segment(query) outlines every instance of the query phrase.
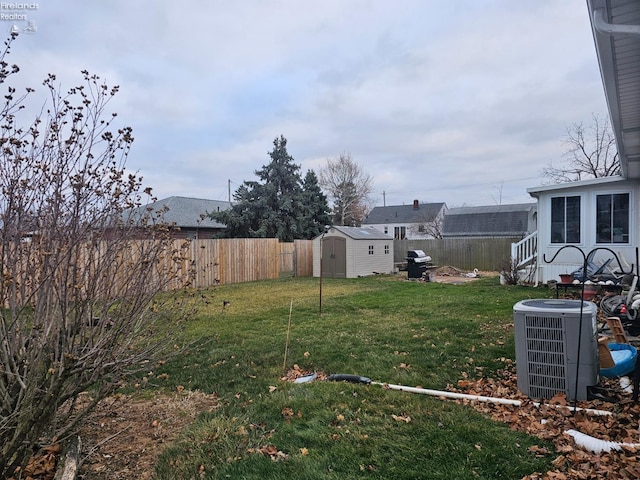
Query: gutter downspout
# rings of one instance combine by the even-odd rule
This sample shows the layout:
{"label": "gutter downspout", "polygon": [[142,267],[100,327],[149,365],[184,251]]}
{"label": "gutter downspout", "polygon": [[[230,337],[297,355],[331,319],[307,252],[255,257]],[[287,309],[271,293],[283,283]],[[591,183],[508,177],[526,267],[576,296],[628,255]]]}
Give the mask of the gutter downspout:
{"label": "gutter downspout", "polygon": [[606,35],[640,35],[640,25],[613,24],[608,22],[606,19],[605,8],[599,8],[593,10],[593,23],[596,30],[600,33]]}

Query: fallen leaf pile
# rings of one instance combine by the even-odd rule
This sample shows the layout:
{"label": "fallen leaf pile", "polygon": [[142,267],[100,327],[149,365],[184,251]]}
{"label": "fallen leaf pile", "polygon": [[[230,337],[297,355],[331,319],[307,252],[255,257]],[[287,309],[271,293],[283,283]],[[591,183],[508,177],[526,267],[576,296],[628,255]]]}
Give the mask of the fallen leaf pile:
{"label": "fallen leaf pile", "polygon": [[[511,428],[553,442],[557,456],[553,461],[554,470],[525,476],[522,480],[615,479],[640,479],[640,434],[639,430],[640,406],[632,402],[632,394],[622,388],[618,379],[602,379],[600,386],[610,401],[596,400],[590,401],[568,402],[564,394],[560,394],[547,401],[529,399],[517,390],[517,378],[514,362],[504,358],[505,368],[497,372],[496,378],[481,378],[477,380],[461,380],[456,387],[450,385],[449,390],[467,394],[520,400],[520,406],[506,405],[487,402],[460,400],[496,420],[509,424]],[[595,450],[594,444],[611,448],[611,452],[603,451],[596,453],[578,444],[568,431],[590,436],[590,447]],[[545,456],[551,453],[541,445],[528,450],[534,455]],[[581,409],[590,409],[609,412],[612,415],[598,415]],[[598,440],[614,443],[604,444]],[[591,438],[597,439],[594,443]]]}
{"label": "fallen leaf pile", "polygon": [[56,443],[56,444],[44,447],[39,455],[32,457],[24,470],[16,472],[19,477],[28,480],[33,480],[37,479],[42,480],[52,480],[56,474],[57,460],[61,452],[61,445]]}
{"label": "fallen leaf pile", "polygon": [[281,381],[286,382],[294,382],[298,378],[304,377],[316,373],[317,377],[317,380],[326,380],[329,375],[319,372],[315,372],[301,369],[296,363],[292,368],[287,371],[281,378]]}
{"label": "fallen leaf pile", "polygon": [[278,450],[276,446],[269,444],[271,445],[266,445],[255,449],[253,448],[248,449],[248,453],[259,453],[265,456],[267,456],[273,461],[277,461],[286,460],[289,456],[283,452]]}

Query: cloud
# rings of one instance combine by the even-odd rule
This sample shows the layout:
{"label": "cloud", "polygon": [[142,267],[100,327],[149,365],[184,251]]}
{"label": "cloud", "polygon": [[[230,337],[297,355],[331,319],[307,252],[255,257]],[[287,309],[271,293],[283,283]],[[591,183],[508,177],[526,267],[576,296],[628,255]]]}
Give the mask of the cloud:
{"label": "cloud", "polygon": [[325,161],[347,151],[374,178],[379,204],[408,204],[414,199],[478,205],[508,201],[530,201],[525,188],[539,184],[539,171],[547,164],[562,158],[564,133],[571,123],[590,120],[592,113],[607,115],[586,6],[582,0],[513,2],[508,0],[440,2],[401,0],[393,3],[369,0],[302,2],[291,0],[245,0],[238,2],[183,0],[84,2],[62,0],[42,5],[33,15],[39,26],[35,35],[20,35],[11,58],[23,67],[23,82],[39,80],[51,70],[66,88],[78,82],[83,68],[122,88],[110,107],[119,112],[119,120],[134,127],[135,141],[128,167],[141,173],[159,196],[179,195],[215,198],[228,195],[228,185],[255,179],[254,172],[267,162],[273,139],[282,134],[288,139],[288,149],[302,169],[320,169]]}

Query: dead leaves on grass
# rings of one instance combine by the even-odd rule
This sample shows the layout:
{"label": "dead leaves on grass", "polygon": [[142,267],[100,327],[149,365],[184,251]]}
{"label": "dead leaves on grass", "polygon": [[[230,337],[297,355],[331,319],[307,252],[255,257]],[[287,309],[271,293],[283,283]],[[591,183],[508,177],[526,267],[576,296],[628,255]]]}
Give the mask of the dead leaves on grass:
{"label": "dead leaves on grass", "polygon": [[[521,480],[545,480],[602,479],[640,479],[640,452],[635,448],[623,446],[618,451],[596,454],[577,445],[572,437],[564,432],[572,429],[601,440],[623,443],[639,443],[638,422],[640,418],[640,406],[632,404],[629,393],[623,392],[613,380],[604,385],[618,401],[614,404],[601,401],[578,402],[578,407],[610,411],[613,415],[594,415],[580,411],[573,411],[573,402],[568,403],[564,395],[558,395],[537,407],[532,400],[517,391],[517,379],[513,363],[504,361],[506,368],[499,371],[496,379],[482,378],[473,381],[468,379],[460,380],[456,389],[450,386],[449,390],[481,396],[518,399],[522,402],[520,407],[493,403],[459,401],[463,403],[470,403],[474,408],[498,421],[506,423],[513,429],[552,442],[558,455],[552,462],[554,469],[543,473],[536,473],[526,476]],[[533,446],[528,449],[532,455],[543,457],[553,454],[545,446]]]}
{"label": "dead leaves on grass", "polygon": [[395,421],[400,422],[410,423],[411,421],[411,416],[399,415],[392,414],[391,416]]}
{"label": "dead leaves on grass", "polygon": [[[470,404],[477,410],[492,417],[496,421],[507,423],[511,428],[553,443],[557,456],[552,462],[553,470],[524,476],[522,480],[623,479],[640,479],[640,450],[623,445],[620,450],[598,454],[588,451],[577,445],[572,437],[564,432],[572,429],[601,440],[632,444],[640,442],[639,434],[640,406],[632,403],[629,394],[620,389],[615,381],[603,379],[604,386],[610,389],[613,397],[618,401],[614,404],[601,401],[578,402],[577,407],[610,411],[613,415],[599,416],[580,411],[573,411],[573,402],[569,403],[563,394],[557,395],[538,407],[533,400],[519,393],[514,361],[502,357],[505,368],[497,372],[496,379],[484,377],[471,381],[466,374],[456,387],[449,386],[449,390],[479,396],[516,399],[522,403],[518,406],[461,400],[457,402]],[[281,379],[288,382],[315,372],[305,371],[296,365]],[[554,454],[546,446],[534,445],[528,449],[530,454],[539,457],[545,457]],[[344,430],[344,415],[338,414],[332,424],[335,429]],[[410,416],[392,414],[391,418],[397,422],[411,423]],[[284,418],[291,418],[292,411],[283,412]],[[336,432],[331,437],[338,440],[341,436]],[[327,375],[318,374],[319,380]],[[272,455],[274,451],[268,450],[267,454]],[[481,449],[479,444],[474,448]]]}
{"label": "dead leaves on grass", "polygon": [[248,449],[248,453],[259,453],[265,456],[267,456],[273,461],[281,461],[289,459],[289,455],[279,450],[275,445],[270,444],[261,447]]}
{"label": "dead leaves on grass", "polygon": [[286,382],[293,382],[298,378],[305,377],[310,375],[317,374],[317,380],[326,380],[328,375],[308,370],[303,370],[299,365],[295,364],[292,368],[287,371],[281,378],[281,381]]}

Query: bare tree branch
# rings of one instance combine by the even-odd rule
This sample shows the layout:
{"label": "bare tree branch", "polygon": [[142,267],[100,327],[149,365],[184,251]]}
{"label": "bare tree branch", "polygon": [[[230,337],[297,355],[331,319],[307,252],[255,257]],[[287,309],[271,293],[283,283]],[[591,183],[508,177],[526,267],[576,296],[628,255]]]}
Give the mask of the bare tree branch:
{"label": "bare tree branch", "polygon": [[570,126],[563,141],[566,147],[563,163],[559,166],[555,166],[551,163],[541,171],[546,183],[560,183],[571,182],[589,178],[593,178],[620,175],[620,164],[616,147],[615,139],[608,120],[604,120],[593,114],[591,126],[586,126],[582,123],[577,123]]}
{"label": "bare tree branch", "polygon": [[326,190],[331,201],[334,224],[339,225],[359,226],[365,218],[371,207],[371,195],[374,189],[372,177],[364,172],[361,166],[352,159],[350,154],[342,154],[335,160],[328,159],[326,167],[320,169],[319,176],[319,185]]}
{"label": "bare tree branch", "polygon": [[[7,478],[26,461],[41,437],[58,438],[70,435],[80,417],[134,373],[148,367],[146,363],[172,353],[175,339],[158,334],[158,327],[181,323],[174,300],[156,295],[171,285],[188,285],[191,271],[184,268],[186,244],[174,244],[162,219],[152,215],[132,216],[135,207],[142,206],[141,178],[124,168],[133,139],[131,127],[115,127],[116,115],[106,112],[119,87],[108,87],[100,78],[85,71],[82,84],[63,94],[51,74],[43,83],[50,97],[46,109],[27,127],[19,126],[15,113],[23,107],[29,92],[21,96],[8,86],[4,104],[0,109],[0,477]],[[3,61],[8,49],[0,59],[0,83],[18,71]],[[91,388],[92,402],[75,402],[79,395]],[[172,308],[163,308],[163,302],[171,302]]]}
{"label": "bare tree branch", "polygon": [[[435,215],[429,214],[424,209],[422,214],[421,212],[416,219],[416,223],[411,225],[409,228],[412,235],[426,238],[443,239],[443,231],[444,217],[439,212]],[[421,203],[425,204],[428,202],[423,202]]]}

